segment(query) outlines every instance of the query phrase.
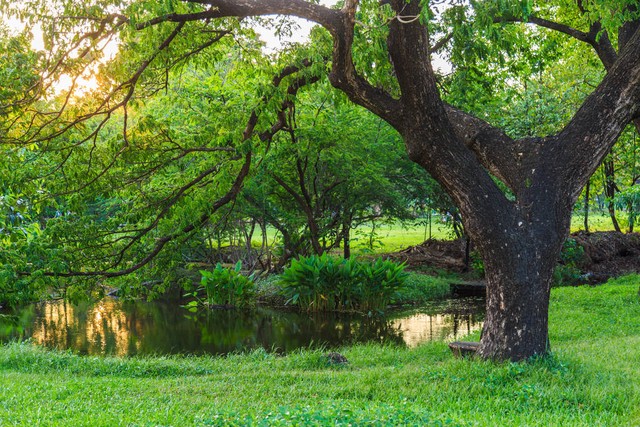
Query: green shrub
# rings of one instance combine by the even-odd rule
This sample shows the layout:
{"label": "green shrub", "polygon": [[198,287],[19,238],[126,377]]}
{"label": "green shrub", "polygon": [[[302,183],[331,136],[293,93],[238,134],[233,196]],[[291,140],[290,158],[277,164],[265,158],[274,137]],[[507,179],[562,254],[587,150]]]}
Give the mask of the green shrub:
{"label": "green shrub", "polygon": [[569,238],[563,243],[563,247],[561,251],[559,263],[554,269],[552,280],[553,286],[567,286],[578,285],[582,280],[583,276],[579,266],[583,264],[585,259],[585,254],[584,249],[575,239]]}
{"label": "green shrub", "polygon": [[280,279],[283,294],[288,298],[288,303],[296,304],[306,310],[312,311],[353,310],[383,310],[397,292],[405,283],[407,276],[402,265],[380,259],[369,263],[359,261],[355,259],[337,259],[324,254],[320,256],[301,257],[297,260],[293,260],[291,266],[285,270]]}
{"label": "green shrub", "polygon": [[[212,271],[201,270],[201,287],[192,295],[197,297],[200,291],[204,290],[206,293],[206,303],[209,307],[222,305],[237,307],[245,307],[253,304],[255,293],[255,286],[252,275],[248,277],[241,274],[242,263],[239,261],[233,269],[223,267],[219,262]],[[197,300],[187,304],[187,308],[194,309],[203,301]]]}
{"label": "green shrub", "polygon": [[583,276],[580,270],[576,266],[559,264],[554,268],[552,279],[552,286],[574,286],[580,284],[582,280]]}
{"label": "green shrub", "polygon": [[567,238],[564,243],[560,255],[560,263],[567,265],[579,266],[585,262],[585,250],[575,239],[571,238]]}
{"label": "green shrub", "polygon": [[367,310],[383,310],[391,301],[398,291],[406,282],[408,275],[404,270],[405,264],[397,264],[391,261],[379,258],[372,263],[363,264],[360,272],[360,276],[362,293],[360,308]]}

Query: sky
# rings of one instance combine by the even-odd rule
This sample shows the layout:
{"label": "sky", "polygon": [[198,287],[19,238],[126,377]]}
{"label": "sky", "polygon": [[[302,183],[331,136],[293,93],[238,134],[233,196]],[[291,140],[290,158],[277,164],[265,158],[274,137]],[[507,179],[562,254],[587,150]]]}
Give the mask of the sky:
{"label": "sky", "polygon": [[[287,37],[281,38],[277,36],[270,30],[262,26],[258,26],[256,30],[260,35],[261,39],[266,42],[266,47],[268,51],[276,51],[283,43],[290,42],[301,42],[307,40],[312,27],[318,24],[299,18],[293,18],[294,22],[300,27],[296,30],[295,30],[291,37]],[[336,4],[338,0],[321,0],[319,3],[325,6],[330,7]]]}

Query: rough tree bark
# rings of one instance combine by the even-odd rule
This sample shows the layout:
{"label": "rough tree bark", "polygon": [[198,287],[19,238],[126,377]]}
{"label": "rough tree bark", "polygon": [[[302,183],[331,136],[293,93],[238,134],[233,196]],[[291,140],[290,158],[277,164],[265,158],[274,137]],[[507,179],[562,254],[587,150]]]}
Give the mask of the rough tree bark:
{"label": "rough tree bark", "polygon": [[588,233],[590,232],[589,227],[589,215],[590,193],[590,180],[588,180],[585,186],[584,194],[584,208],[583,206],[584,214],[584,223],[583,221],[585,232]]}
{"label": "rough tree bark", "polygon": [[[372,85],[356,71],[352,54],[358,0],[346,0],[341,10],[332,10],[301,0],[211,0],[197,2],[212,5],[211,17],[261,15],[278,13],[299,16],[316,22],[328,29],[334,40],[332,66],[329,78],[333,85],[347,94],[352,101],[368,109],[390,123],[403,137],[410,158],[425,168],[449,193],[462,213],[466,229],[482,255],[487,276],[487,316],[479,350],[481,357],[504,360],[519,360],[548,353],[548,312],[550,285],[553,267],[569,228],[571,210],[582,189],[626,125],[637,115],[640,108],[640,34],[635,27],[627,30],[624,49],[617,53],[603,43],[598,53],[607,60],[608,74],[560,134],[548,137],[513,140],[492,126],[444,103],[439,94],[430,61],[430,40],[427,28],[414,18],[421,13],[420,0],[393,0],[380,2],[390,5],[400,18],[389,23],[388,49],[401,92],[399,99]],[[515,195],[515,200],[509,200],[492,179],[492,175],[500,179]]]}

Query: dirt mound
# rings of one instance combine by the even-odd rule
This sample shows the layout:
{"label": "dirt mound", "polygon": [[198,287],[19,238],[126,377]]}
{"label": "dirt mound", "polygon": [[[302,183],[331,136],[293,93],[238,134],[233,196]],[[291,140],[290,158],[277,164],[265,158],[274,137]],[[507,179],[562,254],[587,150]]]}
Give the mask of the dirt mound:
{"label": "dirt mound", "polygon": [[387,255],[391,258],[399,262],[405,262],[409,268],[426,267],[456,272],[461,272],[465,270],[465,256],[466,240],[461,239],[447,241],[443,240],[428,240],[419,245],[409,247],[401,251]]}
{"label": "dirt mound", "polygon": [[[603,282],[613,277],[634,272],[640,273],[640,233],[620,233],[611,231],[609,232],[595,232],[591,233],[581,232],[575,233],[570,236],[582,249],[584,253],[575,263],[583,274],[584,280],[593,284]],[[465,257],[466,241],[462,239],[450,241],[427,240],[423,243],[389,255],[389,257],[400,262],[406,262],[409,268],[427,268],[435,270],[444,270],[459,273],[466,272]]]}
{"label": "dirt mound", "polygon": [[587,233],[583,231],[570,235],[584,251],[583,259],[577,265],[587,277],[590,283],[597,283],[608,280],[608,278],[635,272],[640,273],[640,234],[636,233],[602,232]]}
{"label": "dirt mound", "polygon": [[640,255],[640,235],[633,233],[625,234],[617,232],[595,232],[593,233],[579,232],[570,236],[584,249],[586,260],[589,264],[597,264],[614,260],[618,258],[626,258]]}

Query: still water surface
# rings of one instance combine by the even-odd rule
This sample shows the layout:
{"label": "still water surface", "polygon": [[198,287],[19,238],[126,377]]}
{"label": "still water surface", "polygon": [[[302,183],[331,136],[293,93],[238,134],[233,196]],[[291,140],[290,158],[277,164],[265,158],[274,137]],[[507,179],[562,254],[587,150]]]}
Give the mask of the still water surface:
{"label": "still water surface", "polygon": [[300,348],[323,345],[328,348],[359,342],[371,341],[412,346],[431,340],[452,340],[479,329],[484,316],[484,301],[480,298],[466,298],[446,300],[410,311],[394,313],[384,318],[331,313],[311,314],[277,310],[260,307],[250,311],[228,310],[206,310],[193,314],[177,305],[158,302],[129,302],[108,298],[95,303],[76,306],[62,301],[54,301],[33,305],[14,313],[5,313],[0,316],[0,341],[28,340],[50,348],[69,349],[78,354],[98,355],[191,354],[219,354],[263,348],[269,351],[288,352]]}

